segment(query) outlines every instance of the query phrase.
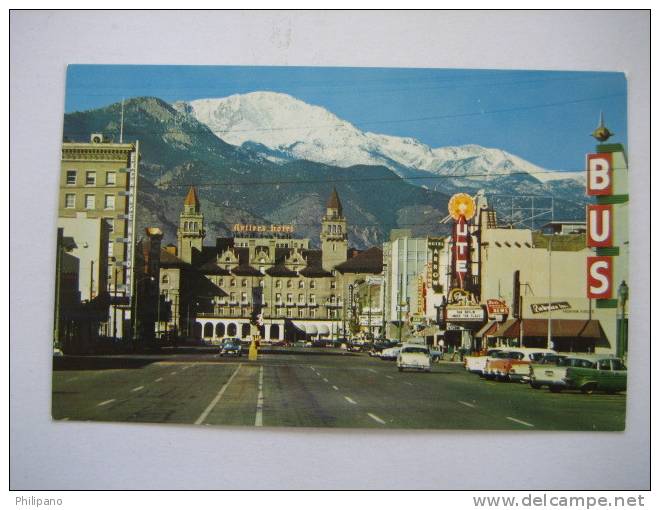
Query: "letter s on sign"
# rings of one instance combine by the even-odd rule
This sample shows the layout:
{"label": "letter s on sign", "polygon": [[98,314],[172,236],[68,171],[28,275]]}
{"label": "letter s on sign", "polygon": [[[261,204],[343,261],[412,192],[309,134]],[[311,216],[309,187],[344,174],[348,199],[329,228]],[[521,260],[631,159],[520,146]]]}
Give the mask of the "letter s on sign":
{"label": "letter s on sign", "polygon": [[587,296],[592,299],[607,299],[611,298],[612,292],[612,257],[587,257]]}

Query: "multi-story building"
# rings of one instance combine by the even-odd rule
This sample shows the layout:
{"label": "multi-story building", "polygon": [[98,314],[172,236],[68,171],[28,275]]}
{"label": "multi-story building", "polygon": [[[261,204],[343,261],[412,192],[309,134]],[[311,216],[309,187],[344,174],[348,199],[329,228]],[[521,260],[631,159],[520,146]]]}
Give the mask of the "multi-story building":
{"label": "multi-story building", "polygon": [[[291,237],[290,233],[278,234],[276,229],[270,229],[265,235],[262,228],[255,229],[256,235],[241,234],[228,238],[217,238],[214,247],[201,244],[205,235],[204,222],[197,192],[192,186],[185,199],[177,236],[176,255],[171,248],[161,251],[161,288],[186,303],[183,311],[179,305],[179,331],[215,342],[227,337],[246,337],[259,331],[262,338],[269,340],[302,338],[339,336],[346,334],[353,309],[349,300],[370,275],[380,274],[382,270],[382,250],[374,248],[360,252],[348,249],[347,224],[338,194],[334,189],[326,206],[326,213],[321,220],[321,249],[310,248],[310,240]],[[182,264],[189,269],[180,271]],[[179,288],[173,284],[178,278]]]}
{"label": "multi-story building", "polygon": [[106,336],[125,337],[130,330],[130,300],[132,283],[131,264],[133,256],[135,218],[133,212],[137,189],[139,143],[105,143],[102,134],[92,134],[89,143],[63,142],[62,150],[58,218],[74,218],[82,212],[88,218],[99,218],[107,224],[109,231],[107,249],[106,288],[112,298]]}

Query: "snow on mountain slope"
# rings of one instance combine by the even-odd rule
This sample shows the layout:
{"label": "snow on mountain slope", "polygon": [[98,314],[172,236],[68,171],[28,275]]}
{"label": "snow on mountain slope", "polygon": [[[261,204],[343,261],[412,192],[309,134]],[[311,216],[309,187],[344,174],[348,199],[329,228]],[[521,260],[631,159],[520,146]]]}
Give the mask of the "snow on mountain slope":
{"label": "snow on mountain slope", "polygon": [[502,150],[474,145],[451,147],[431,148],[416,139],[364,132],[321,107],[308,104],[287,94],[263,91],[220,98],[201,99],[175,105],[193,115],[212,130],[218,137],[233,145],[262,144],[272,153],[263,155],[274,161],[280,161],[284,158],[309,160],[344,167],[360,164],[387,166],[402,177],[409,177],[420,172],[478,180],[521,174],[530,174],[544,184],[561,179],[584,179],[581,172],[564,172],[548,171]]}

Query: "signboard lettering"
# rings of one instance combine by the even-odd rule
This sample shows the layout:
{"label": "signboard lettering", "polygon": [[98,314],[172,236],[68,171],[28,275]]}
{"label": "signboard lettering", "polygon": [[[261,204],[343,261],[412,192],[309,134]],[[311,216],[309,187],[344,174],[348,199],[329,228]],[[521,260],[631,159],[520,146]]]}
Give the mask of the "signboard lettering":
{"label": "signboard lettering", "polygon": [[247,233],[294,233],[294,225],[276,224],[267,225],[249,224],[245,224],[237,223],[232,226],[232,232]]}
{"label": "signboard lettering", "polygon": [[479,322],[484,320],[484,309],[478,306],[455,306],[457,307],[447,306],[445,310],[445,320],[457,322],[472,322],[476,321]]}
{"label": "signboard lettering", "polygon": [[440,252],[444,247],[444,240],[437,238],[429,238],[427,244],[428,249],[431,251],[431,264],[430,273],[431,287],[435,293],[441,293],[443,289],[441,280],[440,267]]}
{"label": "signboard lettering", "polygon": [[564,301],[563,302],[541,303],[535,303],[530,305],[532,313],[544,313],[549,311],[564,310],[569,309],[572,307],[568,302]]}
{"label": "signboard lettering", "polygon": [[503,300],[497,299],[488,299],[486,304],[489,318],[498,315],[509,315],[509,309],[507,305]]}
{"label": "signboard lettering", "polygon": [[610,299],[612,295],[612,257],[606,256],[596,256],[592,257],[587,257],[587,297],[594,299]]}
{"label": "signboard lettering", "polygon": [[587,205],[587,246],[592,247],[608,247],[612,246],[613,238],[613,224],[612,220],[613,216],[612,205]]}
{"label": "signboard lettering", "polygon": [[612,157],[610,153],[605,153],[601,154],[587,154],[587,195],[608,195],[612,194]]}

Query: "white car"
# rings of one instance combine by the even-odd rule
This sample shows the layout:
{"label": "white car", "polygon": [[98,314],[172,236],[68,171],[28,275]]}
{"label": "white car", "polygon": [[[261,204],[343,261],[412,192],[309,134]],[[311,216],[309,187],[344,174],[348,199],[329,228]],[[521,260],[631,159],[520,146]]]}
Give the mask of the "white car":
{"label": "white car", "polygon": [[397,359],[401,348],[400,346],[396,346],[389,348],[385,349],[379,353],[378,357],[383,360],[393,361]]}
{"label": "white car", "polygon": [[397,366],[399,371],[406,369],[422,370],[426,372],[431,372],[431,354],[427,346],[416,344],[403,344],[397,358]]}

